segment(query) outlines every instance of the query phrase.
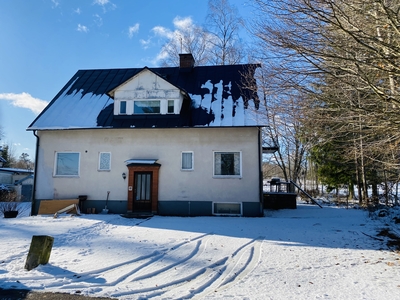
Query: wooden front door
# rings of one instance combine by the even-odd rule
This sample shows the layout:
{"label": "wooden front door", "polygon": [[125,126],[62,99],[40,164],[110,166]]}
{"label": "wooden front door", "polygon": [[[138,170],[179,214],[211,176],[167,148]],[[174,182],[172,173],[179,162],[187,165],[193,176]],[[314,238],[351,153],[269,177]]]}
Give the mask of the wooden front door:
{"label": "wooden front door", "polygon": [[156,214],[158,210],[158,188],[159,174],[160,164],[153,164],[149,165],[141,164],[136,164],[132,163],[127,166],[129,170],[128,183],[128,199],[127,212],[149,212]]}
{"label": "wooden front door", "polygon": [[133,211],[152,211],[151,198],[152,200],[152,172],[134,172],[134,188]]}

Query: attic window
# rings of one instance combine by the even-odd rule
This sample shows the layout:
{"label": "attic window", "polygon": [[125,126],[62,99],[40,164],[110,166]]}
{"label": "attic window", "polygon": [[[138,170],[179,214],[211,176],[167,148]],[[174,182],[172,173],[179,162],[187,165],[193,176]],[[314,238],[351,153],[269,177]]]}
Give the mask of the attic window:
{"label": "attic window", "polygon": [[173,114],[174,112],[174,100],[168,100],[168,104],[167,113],[169,114]]}
{"label": "attic window", "polygon": [[154,100],[150,101],[134,101],[134,114],[160,114],[160,101],[158,100]]}
{"label": "attic window", "polygon": [[126,108],[127,104],[126,101],[121,101],[120,104],[120,114],[126,114]]}

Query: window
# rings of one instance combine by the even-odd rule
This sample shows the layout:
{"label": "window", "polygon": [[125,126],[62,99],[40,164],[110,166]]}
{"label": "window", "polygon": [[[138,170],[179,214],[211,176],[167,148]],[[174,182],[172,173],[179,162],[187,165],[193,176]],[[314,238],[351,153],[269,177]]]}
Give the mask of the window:
{"label": "window", "polygon": [[126,108],[127,104],[127,102],[125,101],[120,101],[120,114],[126,114],[127,112]]}
{"label": "window", "polygon": [[239,203],[218,203],[214,202],[213,205],[213,214],[220,215],[241,215],[242,213],[242,205],[239,201]]}
{"label": "window", "polygon": [[167,113],[169,114],[173,114],[174,112],[174,100],[168,100],[168,104]]}
{"label": "window", "polygon": [[111,169],[111,153],[109,152],[100,152],[99,155],[99,165],[98,170],[101,171],[107,171]]}
{"label": "window", "polygon": [[193,162],[193,152],[189,151],[184,151],[186,152],[182,152],[181,167],[182,170],[192,170],[194,169]]}
{"label": "window", "polygon": [[156,100],[158,101],[134,101],[134,114],[159,114],[160,112],[160,101]]}
{"label": "window", "polygon": [[241,177],[241,152],[214,152],[214,176],[218,176],[225,177],[227,176],[232,177]]}
{"label": "window", "polygon": [[57,154],[56,152],[55,167],[55,176],[79,176],[79,175],[80,153],[67,152],[69,153],[58,152]]}

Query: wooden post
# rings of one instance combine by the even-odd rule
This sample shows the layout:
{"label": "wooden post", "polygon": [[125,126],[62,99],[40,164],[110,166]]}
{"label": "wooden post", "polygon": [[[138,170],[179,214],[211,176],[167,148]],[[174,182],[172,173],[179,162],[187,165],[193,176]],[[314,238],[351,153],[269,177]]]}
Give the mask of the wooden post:
{"label": "wooden post", "polygon": [[35,268],[40,264],[47,264],[49,260],[54,240],[54,238],[50,236],[46,236],[33,236],[32,239],[28,255],[25,266],[25,268],[29,271]]}

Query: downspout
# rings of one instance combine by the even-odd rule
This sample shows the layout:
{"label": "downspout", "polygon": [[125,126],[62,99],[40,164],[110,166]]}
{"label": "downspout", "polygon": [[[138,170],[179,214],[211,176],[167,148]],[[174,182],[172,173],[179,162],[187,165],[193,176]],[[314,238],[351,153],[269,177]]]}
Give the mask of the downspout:
{"label": "downspout", "polygon": [[37,178],[38,160],[39,144],[40,139],[38,135],[37,136],[36,131],[33,131],[33,133],[36,138],[36,147],[35,160],[34,177],[33,186],[32,197],[31,212],[31,216],[36,215],[35,207],[36,205],[36,182]]}
{"label": "downspout", "polygon": [[260,202],[261,205],[260,210],[260,216],[264,215],[263,214],[263,181],[262,162],[262,140],[261,142],[262,128],[260,127],[258,127],[259,134],[258,135],[258,141],[259,167],[259,184]]}

